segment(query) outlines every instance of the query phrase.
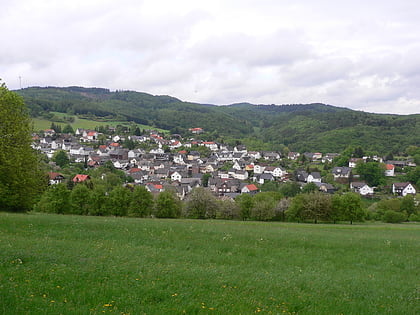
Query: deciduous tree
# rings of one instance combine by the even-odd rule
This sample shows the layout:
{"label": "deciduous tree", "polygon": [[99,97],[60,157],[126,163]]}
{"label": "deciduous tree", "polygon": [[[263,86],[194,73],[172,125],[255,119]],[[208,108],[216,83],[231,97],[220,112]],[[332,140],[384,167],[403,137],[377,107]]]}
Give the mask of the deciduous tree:
{"label": "deciduous tree", "polygon": [[356,167],[356,171],[360,176],[361,179],[367,182],[368,185],[373,186],[377,186],[383,184],[385,179],[384,170],[384,165],[376,162],[367,162],[365,163],[358,163]]}
{"label": "deciduous tree", "polygon": [[136,186],[132,193],[131,199],[128,210],[128,215],[136,217],[146,217],[151,215],[153,208],[153,197],[151,193],[143,186]]}
{"label": "deciduous tree", "polygon": [[241,219],[243,220],[247,220],[250,218],[251,212],[252,207],[253,209],[254,204],[253,197],[249,194],[242,194],[236,198],[236,202],[239,206],[240,210],[239,214]]}
{"label": "deciduous tree", "polygon": [[70,163],[70,160],[67,154],[64,150],[58,150],[53,154],[52,161],[56,163],[56,165],[60,166],[62,168],[66,166]]}
{"label": "deciduous tree", "polygon": [[350,221],[350,225],[355,221],[363,221],[366,214],[363,208],[363,204],[360,195],[355,193],[347,193],[342,195],[334,195],[333,200],[333,217],[334,221],[340,219]]}
{"label": "deciduous tree", "polygon": [[58,184],[49,186],[47,190],[42,194],[40,201],[36,204],[34,209],[37,211],[51,213],[63,214],[70,213],[71,208],[70,203],[70,192],[67,188],[65,184]]}
{"label": "deciduous tree", "polygon": [[14,93],[8,90],[4,84],[0,84],[0,210],[13,211],[26,211],[31,209],[36,200],[37,196],[44,187],[45,182],[40,168],[39,159],[36,153],[31,147],[31,132],[30,121],[26,107],[21,97]]}
{"label": "deciduous tree", "polygon": [[154,213],[155,216],[159,218],[178,218],[181,214],[181,210],[182,206],[177,196],[173,192],[169,191],[165,191],[160,193],[156,199]]}

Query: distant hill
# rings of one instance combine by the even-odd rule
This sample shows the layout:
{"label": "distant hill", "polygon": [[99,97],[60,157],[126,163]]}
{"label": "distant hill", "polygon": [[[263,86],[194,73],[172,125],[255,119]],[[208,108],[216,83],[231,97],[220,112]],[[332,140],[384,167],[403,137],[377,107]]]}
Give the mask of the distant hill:
{"label": "distant hill", "polygon": [[185,102],[170,96],[156,96],[145,93],[130,91],[112,91],[101,88],[64,87],[33,87],[15,91],[23,97],[33,117],[41,116],[43,113],[52,111],[73,114],[91,114],[103,117],[107,116],[153,126],[185,135],[190,127],[200,127],[208,132],[202,137],[216,138],[220,141],[241,142],[260,148],[279,150],[285,146],[294,151],[307,151],[338,152],[350,145],[362,146],[366,150],[372,150],[381,153],[400,152],[410,145],[420,145],[420,115],[396,115],[367,113],[323,104],[265,105],[256,105],[244,103],[221,106]]}

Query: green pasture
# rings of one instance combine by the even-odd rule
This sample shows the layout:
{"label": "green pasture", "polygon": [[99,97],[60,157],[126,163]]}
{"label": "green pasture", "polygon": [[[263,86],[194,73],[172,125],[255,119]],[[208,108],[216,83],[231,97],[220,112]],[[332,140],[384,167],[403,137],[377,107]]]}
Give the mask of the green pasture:
{"label": "green pasture", "polygon": [[419,314],[420,224],[399,224],[325,225],[228,221],[175,220],[69,216],[40,214],[14,214],[0,213],[0,314],[236,314]]}
{"label": "green pasture", "polygon": [[[61,118],[65,116],[74,118],[74,122],[69,124],[73,127],[74,131],[78,128],[88,129],[93,130],[97,127],[103,126],[107,126],[116,127],[117,125],[130,126],[130,122],[124,121],[98,121],[81,118],[79,118],[76,116],[63,113],[56,112],[52,112],[55,116]],[[33,129],[36,131],[48,129],[51,127],[52,121],[46,119],[40,118],[32,118],[33,125]],[[156,130],[162,132],[168,132],[165,130],[145,125],[139,124],[135,124],[141,129],[151,129]],[[62,128],[70,123],[58,122],[53,122],[57,125],[60,125]]]}

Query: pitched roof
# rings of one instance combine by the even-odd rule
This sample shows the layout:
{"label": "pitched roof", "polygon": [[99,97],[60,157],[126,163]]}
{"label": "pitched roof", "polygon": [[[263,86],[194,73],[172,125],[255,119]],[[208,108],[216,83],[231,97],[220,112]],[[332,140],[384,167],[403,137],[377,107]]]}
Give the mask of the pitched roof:
{"label": "pitched roof", "polygon": [[254,184],[250,184],[245,187],[247,187],[249,191],[257,191],[258,189]]}
{"label": "pitched roof", "polygon": [[352,182],[351,185],[352,187],[357,188],[361,188],[365,186],[366,186],[370,187],[364,182]]}
{"label": "pitched roof", "polygon": [[55,172],[49,172],[48,174],[50,179],[53,180],[57,178],[57,177],[62,178],[64,178],[62,174]]}
{"label": "pitched roof", "polygon": [[393,183],[393,184],[395,188],[399,188],[403,189],[409,185],[410,185],[412,184],[408,182],[405,182],[401,183]]}
{"label": "pitched roof", "polygon": [[91,178],[89,177],[91,176],[82,174],[78,174],[74,176],[73,181],[74,182],[82,182],[87,180]]}

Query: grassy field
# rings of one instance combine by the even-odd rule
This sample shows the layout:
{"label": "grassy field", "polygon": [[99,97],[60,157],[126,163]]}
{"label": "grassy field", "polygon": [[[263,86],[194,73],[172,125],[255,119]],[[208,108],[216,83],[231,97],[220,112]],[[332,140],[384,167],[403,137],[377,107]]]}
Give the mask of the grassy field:
{"label": "grassy field", "polygon": [[[63,116],[72,117],[75,119],[73,123],[70,123],[74,130],[78,128],[89,129],[93,130],[97,127],[102,126],[110,126],[115,127],[118,125],[128,126],[131,124],[126,121],[114,121],[104,122],[86,119],[80,118],[74,115],[69,115],[64,113],[52,112],[55,116],[62,118]],[[50,129],[52,121],[44,119],[38,118],[31,118],[34,126],[33,130],[37,131],[41,130]],[[151,129],[156,130],[162,132],[168,132],[165,130],[141,124],[136,125],[141,129]],[[60,125],[62,128],[69,123],[64,123],[55,122],[55,124]]]}
{"label": "grassy field", "polygon": [[419,314],[420,225],[409,224],[399,225],[372,224],[358,225],[322,225],[223,221],[170,220],[67,216],[39,214],[0,214],[0,314],[256,314]]}

